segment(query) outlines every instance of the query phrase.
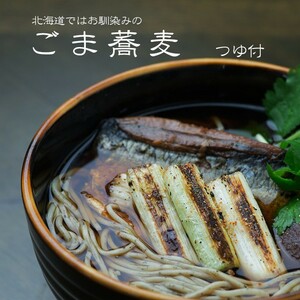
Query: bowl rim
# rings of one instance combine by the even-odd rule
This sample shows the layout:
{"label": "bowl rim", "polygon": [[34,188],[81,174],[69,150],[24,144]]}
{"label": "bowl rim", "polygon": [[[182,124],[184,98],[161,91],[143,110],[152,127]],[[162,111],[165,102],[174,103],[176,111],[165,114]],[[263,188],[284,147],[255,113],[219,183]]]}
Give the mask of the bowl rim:
{"label": "bowl rim", "polygon": [[[78,258],[61,245],[50,232],[39,212],[34,199],[30,176],[31,172],[31,162],[33,158],[33,154],[38,146],[39,142],[58,119],[86,98],[97,92],[120,82],[126,79],[134,78],[143,75],[171,69],[205,65],[225,65],[267,69],[271,71],[278,71],[284,73],[288,72],[289,68],[273,64],[263,62],[237,59],[211,58],[195,58],[189,59],[171,61],[153,64],[140,67],[114,75],[91,86],[78,93],[58,107],[43,123],[34,136],[29,146],[24,159],[21,176],[21,189],[24,207],[27,215],[32,225],[45,244],[61,259],[67,264],[79,272],[93,281],[118,292],[125,294],[134,298],[163,300],[173,298],[167,295],[160,294],[138,288],[116,280],[102,273],[87,266]],[[276,297],[273,299],[297,299],[292,294],[287,297]]]}

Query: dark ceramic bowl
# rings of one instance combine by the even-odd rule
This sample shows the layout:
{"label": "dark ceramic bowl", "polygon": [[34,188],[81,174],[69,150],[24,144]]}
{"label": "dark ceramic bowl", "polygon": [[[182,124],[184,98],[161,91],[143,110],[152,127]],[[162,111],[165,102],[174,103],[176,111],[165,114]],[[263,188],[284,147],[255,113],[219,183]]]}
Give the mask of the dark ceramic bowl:
{"label": "dark ceramic bowl", "polygon": [[[116,281],[85,265],[77,258],[66,250],[51,234],[45,224],[43,215],[48,199],[48,188],[50,182],[69,153],[87,137],[95,128],[101,119],[114,116],[122,116],[130,114],[161,111],[166,112],[171,107],[178,109],[191,111],[192,105],[199,106],[205,102],[207,106],[217,103],[222,106],[238,104],[250,108],[260,104],[266,90],[272,87],[274,80],[279,76],[284,76],[289,69],[282,67],[263,63],[238,60],[210,59],[194,59],[157,64],[140,68],[117,75],[99,83],[85,90],[68,101],[55,111],[44,123],[33,138],[25,158],[22,174],[22,193],[30,232],[36,255],[45,277],[52,291],[58,299],[168,299],[168,297],[126,285]],[[290,295],[285,299],[299,299],[300,294],[294,296]]]}

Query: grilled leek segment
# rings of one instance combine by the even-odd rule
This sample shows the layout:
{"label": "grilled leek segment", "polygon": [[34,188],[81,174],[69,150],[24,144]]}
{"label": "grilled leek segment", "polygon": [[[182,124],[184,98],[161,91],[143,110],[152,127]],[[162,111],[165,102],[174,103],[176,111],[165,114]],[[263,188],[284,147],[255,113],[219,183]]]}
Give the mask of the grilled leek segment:
{"label": "grilled leek segment", "polygon": [[196,263],[219,270],[224,270],[241,267],[246,277],[255,280],[264,280],[285,272],[285,268],[275,243],[271,235],[258,205],[242,173],[238,172],[230,175],[225,175],[205,185],[196,165],[187,162],[187,164],[170,166],[165,169],[156,164],[133,168],[115,178],[108,187],[109,194],[121,206],[127,206],[133,201],[140,218],[149,234],[154,249],[160,254],[177,255],[182,256]]}
{"label": "grilled leek segment", "polygon": [[169,254],[182,256],[194,262],[198,262],[197,257],[186,235],[182,225],[177,215],[173,205],[166,191],[162,176],[163,168],[158,165],[155,164],[142,167],[133,168],[128,170],[127,174],[128,184],[132,193],[132,198],[142,221],[148,231],[155,250],[160,254]]}
{"label": "grilled leek segment", "polygon": [[233,246],[217,215],[217,210],[207,187],[201,177],[197,167],[193,164],[189,163],[181,166],[174,165],[167,168],[164,175],[165,183],[170,197],[174,205],[185,230],[198,257],[204,266],[211,267],[218,270],[224,270],[235,267],[238,267],[239,263]]}
{"label": "grilled leek segment", "polygon": [[253,195],[245,178],[242,173],[238,172],[230,175],[226,175],[210,183],[210,187],[219,210],[222,211],[222,216],[225,227],[233,243],[242,268],[248,278],[257,280],[261,280],[273,277],[285,271],[284,266],[274,241],[270,233],[260,209]]}

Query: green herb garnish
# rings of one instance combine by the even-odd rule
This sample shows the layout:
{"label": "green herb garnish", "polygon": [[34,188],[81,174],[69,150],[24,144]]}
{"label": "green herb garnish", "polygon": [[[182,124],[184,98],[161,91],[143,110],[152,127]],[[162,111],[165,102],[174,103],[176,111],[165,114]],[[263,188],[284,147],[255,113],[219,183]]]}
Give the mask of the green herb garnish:
{"label": "green herb garnish", "polygon": [[[274,82],[273,90],[267,91],[263,103],[265,107],[267,115],[273,120],[278,129],[278,133],[285,137],[287,135],[292,133],[300,124],[300,65],[298,68],[290,70],[286,79],[279,78]],[[286,150],[286,152],[284,160],[285,166],[274,171],[271,166],[267,164],[267,170],[269,175],[272,179],[282,190],[289,191],[300,191],[300,130],[281,142],[280,147]]]}
{"label": "green herb garnish", "polygon": [[299,193],[300,189],[300,130],[293,132],[300,124],[300,67],[291,70],[288,74],[286,79],[280,78],[275,81],[272,91],[267,92],[263,101],[267,114],[274,122],[278,129],[278,133],[283,137],[292,134],[280,143],[280,147],[286,151],[284,159],[285,166],[275,170],[268,164],[267,169],[269,175],[272,179],[282,190],[297,193],[298,195],[293,198],[283,207],[279,211],[277,216],[274,221],[273,225],[279,235],[280,235],[294,223],[300,223],[300,198]]}
{"label": "green herb garnish", "polygon": [[279,235],[280,235],[288,228],[294,223],[300,223],[300,199],[299,197],[295,197],[289,201],[287,205],[280,209],[277,216],[274,221],[273,225]]}
{"label": "green herb garnish", "polygon": [[263,104],[265,107],[267,115],[273,120],[276,125],[278,129],[278,133],[285,137],[293,131],[296,127],[300,125],[300,66],[295,69],[291,69],[288,74],[286,79],[282,78],[278,78],[275,82],[272,90],[267,92],[263,101]]}
{"label": "green herb garnish", "polygon": [[281,142],[280,147],[287,150],[285,155],[284,162],[287,165],[276,170],[273,170],[271,166],[267,164],[267,169],[268,173],[271,178],[282,190],[289,191],[300,191],[300,138],[293,140],[285,140]]}

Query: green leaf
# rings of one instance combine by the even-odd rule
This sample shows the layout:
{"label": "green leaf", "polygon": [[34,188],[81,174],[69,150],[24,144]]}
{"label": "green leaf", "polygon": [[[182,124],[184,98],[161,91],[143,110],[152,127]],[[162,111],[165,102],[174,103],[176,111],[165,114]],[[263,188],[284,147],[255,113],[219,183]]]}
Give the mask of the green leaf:
{"label": "green leaf", "polygon": [[300,175],[298,171],[295,175],[292,170],[288,167],[283,167],[276,170],[273,170],[271,166],[267,163],[267,170],[270,177],[282,190],[287,191],[296,191],[300,190]]}
{"label": "green leaf", "polygon": [[280,235],[288,228],[294,223],[300,223],[300,199],[299,197],[295,197],[289,201],[287,205],[280,209],[274,221],[273,226],[276,229],[278,234]]}
{"label": "green leaf", "polygon": [[300,66],[295,69],[291,69],[288,74],[286,79],[278,78],[275,82],[273,86],[273,90],[267,92],[263,101],[264,107],[265,105],[267,115],[273,120],[277,127],[279,132],[283,137],[292,132],[296,127],[300,125]]}
{"label": "green leaf", "polygon": [[297,131],[285,139],[287,141],[288,141],[300,138],[300,130]]}
{"label": "green leaf", "polygon": [[286,140],[281,143],[281,148],[286,149],[287,149],[286,155],[285,156],[284,161],[295,175],[299,174],[300,172],[300,138],[298,138],[294,140]]}
{"label": "green leaf", "polygon": [[300,191],[300,138],[296,138],[292,140],[283,140],[280,145],[281,148],[287,150],[285,155],[284,162],[287,165],[276,170],[273,170],[271,166],[267,164],[267,169],[268,173],[271,178],[282,190],[289,191]]}

